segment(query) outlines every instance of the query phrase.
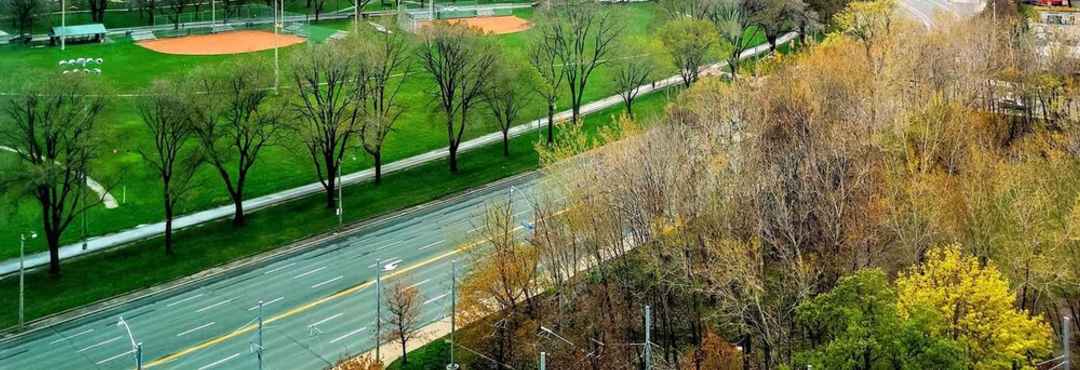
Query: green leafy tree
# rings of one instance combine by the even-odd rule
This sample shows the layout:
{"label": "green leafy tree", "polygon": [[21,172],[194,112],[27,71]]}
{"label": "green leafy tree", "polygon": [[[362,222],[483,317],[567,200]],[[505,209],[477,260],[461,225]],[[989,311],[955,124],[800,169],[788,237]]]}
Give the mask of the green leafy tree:
{"label": "green leafy tree", "polygon": [[816,368],[835,369],[961,369],[963,357],[958,344],[947,337],[930,335],[943,321],[930,310],[915,311],[909,318],[902,318],[897,311],[897,295],[891,287],[885,274],[879,269],[867,269],[843,278],[833,290],[823,293],[799,306],[797,310],[797,320],[806,330],[814,349],[797,354],[795,361],[798,368],[813,364]]}
{"label": "green leafy tree", "polygon": [[681,18],[667,23],[660,31],[660,38],[670,54],[672,63],[679,69],[684,86],[688,87],[698,80],[701,68],[716,51],[716,47],[719,42],[719,35],[714,26],[706,21],[689,18]]}
{"label": "green leafy tree", "polygon": [[977,258],[962,254],[959,246],[954,245],[929,251],[926,264],[914,268],[897,280],[898,302],[898,313],[903,320],[919,315],[919,311],[926,309],[944,319],[945,323],[930,334],[952,338],[961,346],[967,358],[967,367],[974,369],[1034,368],[1035,358],[1045,358],[1050,355],[1052,346],[1050,328],[1044,321],[1015,308],[1016,297],[1009,289],[1008,282],[993,263],[981,267]]}

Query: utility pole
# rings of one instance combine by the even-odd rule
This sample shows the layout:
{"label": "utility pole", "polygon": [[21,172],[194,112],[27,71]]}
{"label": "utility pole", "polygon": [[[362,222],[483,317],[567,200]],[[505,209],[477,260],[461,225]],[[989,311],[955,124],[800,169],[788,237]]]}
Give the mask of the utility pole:
{"label": "utility pole", "polygon": [[[24,329],[24,313],[25,291],[25,265],[24,261],[25,253],[25,246],[27,237],[26,234],[20,234],[20,252],[19,275],[19,297],[18,318],[19,330]],[[37,233],[31,232],[29,238],[33,239],[37,237]]]}
{"label": "utility pole", "polygon": [[451,261],[452,268],[451,285],[451,322],[450,345],[450,363],[447,367],[447,370],[456,370],[458,366],[455,361],[454,352],[456,324],[456,260]]}
{"label": "utility pole", "polygon": [[377,298],[376,303],[377,308],[376,323],[375,354],[376,362],[381,362],[380,350],[381,344],[381,271],[383,267],[381,264],[381,258],[377,258],[376,265],[377,272],[376,289]]}
{"label": "utility pole", "polygon": [[263,320],[263,307],[264,303],[261,299],[258,304],[258,321],[257,346],[256,351],[258,363],[258,370],[263,370],[263,329],[264,325]]}
{"label": "utility pole", "polygon": [[1070,369],[1071,363],[1071,353],[1070,349],[1071,333],[1071,321],[1070,317],[1066,316],[1062,320],[1063,342],[1064,351],[1063,354],[1063,369],[1067,370]]}
{"label": "utility pole", "polygon": [[66,50],[66,0],[61,0],[61,21],[62,25],[61,30],[61,51]]}
{"label": "utility pole", "polygon": [[546,352],[540,352],[540,358],[539,369],[542,370],[546,370]]}
{"label": "utility pole", "polygon": [[651,306],[647,305],[645,307],[645,315],[644,319],[645,323],[644,360],[644,370],[650,370],[651,368]]}
{"label": "utility pole", "polygon": [[[277,39],[279,32],[279,28],[283,27],[284,21],[283,5],[279,7],[275,2],[273,12],[275,14],[274,19],[274,31],[275,39]],[[274,51],[274,91],[277,95],[279,86],[279,48],[275,42]],[[278,0],[283,4],[285,0]]]}

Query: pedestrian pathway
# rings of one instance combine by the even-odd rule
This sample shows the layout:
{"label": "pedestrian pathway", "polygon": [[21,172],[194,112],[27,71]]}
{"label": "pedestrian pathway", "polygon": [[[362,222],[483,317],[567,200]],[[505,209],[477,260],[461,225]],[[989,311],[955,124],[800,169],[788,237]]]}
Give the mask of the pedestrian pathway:
{"label": "pedestrian pathway", "polygon": [[[59,255],[61,260],[99,251],[163,235],[165,225],[163,221],[151,224],[142,225],[126,230],[89,239],[85,245],[81,242],[61,247]],[[250,212],[321,193],[324,189],[320,183],[316,182],[310,184],[247,200],[243,202],[244,209]],[[173,224],[175,230],[181,229],[233,216],[233,206],[229,204],[177,217]],[[448,148],[442,148],[389,163],[383,166],[383,173],[387,175],[419,166],[448,157]],[[494,132],[462,143],[459,149],[461,153],[502,141],[501,132]],[[606,98],[583,105],[581,109],[582,114],[586,115],[622,104],[621,95],[613,95]],[[681,84],[681,77],[674,76],[638,87],[640,95],[644,95]],[[509,133],[511,139],[545,127],[547,121],[546,117],[510,128]],[[374,169],[367,169],[355,173],[344,175],[342,181],[345,186],[371,181],[374,177]],[[43,251],[27,255],[25,263],[28,269],[47,265],[49,261],[48,251]],[[19,271],[19,259],[13,258],[0,263],[0,277]],[[748,58],[769,52],[769,45],[765,44],[744,51],[742,58]],[[554,115],[557,123],[570,119],[571,111],[564,111]],[[786,43],[796,38],[797,33],[789,33],[778,39],[778,44]],[[702,68],[711,71],[717,71],[726,67],[726,63],[718,63]]]}

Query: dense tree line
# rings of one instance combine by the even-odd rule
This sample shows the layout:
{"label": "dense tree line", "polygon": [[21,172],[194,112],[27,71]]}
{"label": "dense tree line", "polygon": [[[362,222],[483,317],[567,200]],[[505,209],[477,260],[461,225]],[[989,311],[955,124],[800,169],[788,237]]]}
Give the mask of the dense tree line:
{"label": "dense tree line", "polygon": [[[874,369],[1031,368],[1060,354],[1061,314],[1080,312],[1080,238],[1076,238],[1080,211],[1080,130],[1074,81],[1077,64],[1063,48],[1038,42],[1019,18],[988,17],[944,23],[932,34],[894,15],[895,3],[883,1],[852,3],[838,13],[826,38],[802,52],[761,61],[735,84],[705,77],[687,91],[663,118],[642,128],[631,120],[599,150],[547,167],[550,194],[536,199],[535,223],[525,237],[507,238],[507,220],[489,216],[480,242],[489,250],[463,285],[461,316],[475,315],[499,322],[465,344],[493,357],[477,367],[529,366],[541,350],[548,353],[549,368],[638,369],[642,362],[643,305],[652,305],[655,368],[712,369],[785,368]],[[546,157],[565,159],[593,146],[567,136]],[[575,345],[544,334],[544,326]],[[489,213],[502,214],[503,205],[493,205]]]}

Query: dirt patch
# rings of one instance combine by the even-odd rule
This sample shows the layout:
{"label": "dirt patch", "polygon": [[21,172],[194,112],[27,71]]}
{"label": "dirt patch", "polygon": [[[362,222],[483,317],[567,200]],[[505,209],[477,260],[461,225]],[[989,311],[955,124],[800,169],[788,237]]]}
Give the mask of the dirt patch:
{"label": "dirt patch", "polygon": [[[471,27],[474,27],[493,34],[506,34],[524,31],[530,28],[531,24],[527,21],[516,16],[497,16],[493,17],[486,17],[464,18],[448,20],[446,22],[455,23],[463,23]],[[430,26],[432,22],[420,22],[420,27],[425,27]]]}
{"label": "dirt patch", "polygon": [[276,35],[272,32],[245,30],[243,31],[231,31],[208,35],[187,36],[183,37],[144,41],[136,43],[141,46],[160,53],[182,55],[222,55],[255,52],[280,47],[289,46],[305,42],[304,38],[291,35]]}

